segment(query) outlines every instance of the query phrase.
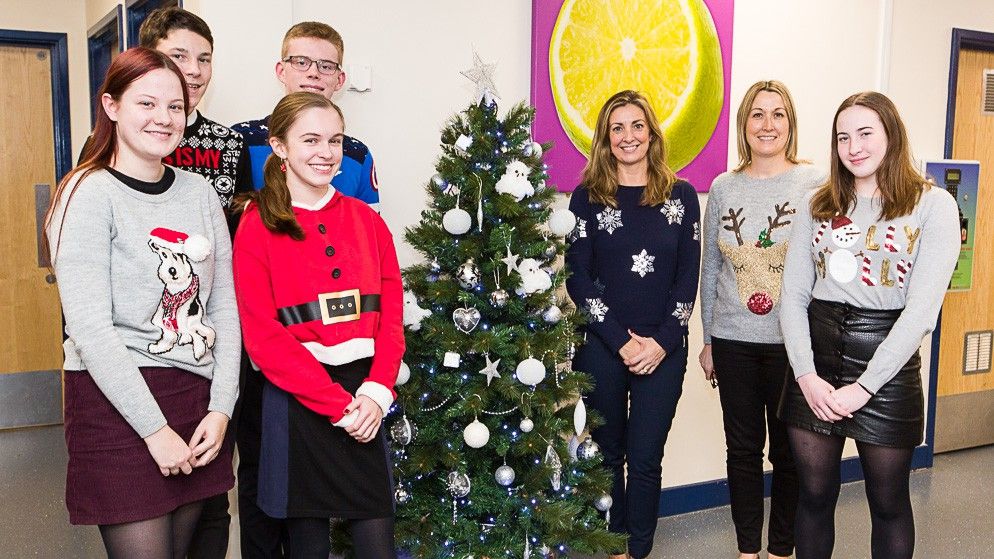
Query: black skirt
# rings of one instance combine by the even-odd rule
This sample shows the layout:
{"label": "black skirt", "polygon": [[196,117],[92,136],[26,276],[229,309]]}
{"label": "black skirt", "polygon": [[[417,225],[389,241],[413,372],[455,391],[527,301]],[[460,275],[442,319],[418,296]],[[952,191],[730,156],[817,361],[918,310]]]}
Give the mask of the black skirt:
{"label": "black skirt", "polygon": [[[914,447],[922,442],[925,422],[923,393],[920,374],[920,357],[917,351],[892,379],[873,395],[865,406],[853,414],[853,418],[844,418],[833,423],[820,420],[813,413],[792,373],[788,378],[780,404],[779,417],[786,423],[820,433],[848,437],[867,443],[892,447]],[[861,309],[844,303],[815,300],[809,304],[808,314],[815,367],[818,376],[837,388],[856,382],[904,309],[886,310]]]}
{"label": "black skirt", "polygon": [[[333,426],[327,417],[316,413],[302,405],[296,398],[265,380],[262,399],[262,435],[258,479],[258,506],[268,515],[274,518],[331,517],[352,519],[392,517],[394,503],[388,449],[382,426],[374,439],[366,444],[358,442],[342,428]],[[324,366],[330,377],[353,395],[368,375],[372,360],[367,358],[340,366]]]}

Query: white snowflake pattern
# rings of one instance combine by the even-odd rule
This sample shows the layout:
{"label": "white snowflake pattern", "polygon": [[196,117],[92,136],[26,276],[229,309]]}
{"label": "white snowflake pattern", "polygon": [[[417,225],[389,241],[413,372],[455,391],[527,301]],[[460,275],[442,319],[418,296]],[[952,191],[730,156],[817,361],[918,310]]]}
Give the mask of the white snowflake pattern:
{"label": "white snowflake pattern", "polygon": [[613,208],[607,207],[603,211],[596,214],[599,230],[605,230],[611,235],[617,229],[621,228],[623,225],[621,218],[621,211]]}
{"label": "white snowflake pattern", "polygon": [[576,225],[572,231],[568,235],[566,239],[568,243],[575,243],[578,239],[587,237],[586,226],[587,221],[581,218],[577,218]]}
{"label": "white snowflake pattern", "polygon": [[671,315],[677,318],[682,326],[688,326],[694,307],[694,302],[682,303],[678,302],[675,309]]}
{"label": "white snowflake pattern", "polygon": [[609,310],[608,306],[604,304],[600,298],[587,298],[586,301],[587,311],[593,320],[597,322],[603,322],[605,318],[606,314]]}
{"label": "white snowflake pattern", "polygon": [[666,216],[669,224],[681,224],[685,213],[685,208],[680,199],[670,199],[664,203],[660,211]]}
{"label": "white snowflake pattern", "polygon": [[633,263],[631,270],[644,278],[647,274],[654,271],[653,263],[655,259],[655,256],[649,255],[644,248],[639,254],[632,255]]}
{"label": "white snowflake pattern", "polygon": [[698,241],[696,240],[700,240],[700,226],[699,222],[694,222],[693,227],[693,240]]}
{"label": "white snowflake pattern", "polygon": [[188,145],[195,148],[199,147],[200,141],[198,137],[197,136],[193,136],[187,141]]}

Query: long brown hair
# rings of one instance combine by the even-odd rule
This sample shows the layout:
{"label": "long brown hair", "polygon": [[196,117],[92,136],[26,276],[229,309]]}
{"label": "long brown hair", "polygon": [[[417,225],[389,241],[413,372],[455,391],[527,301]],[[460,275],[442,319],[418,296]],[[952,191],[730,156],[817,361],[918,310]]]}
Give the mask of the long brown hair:
{"label": "long brown hair", "polygon": [[[57,187],[45,217],[45,230],[49,231],[52,220],[63,195],[67,196],[60,222],[59,231],[54,253],[57,253],[66,214],[73,195],[83,180],[93,172],[109,167],[118,147],[118,141],[116,123],[109,118],[101,103],[97,104],[94,128],[85,150],[81,155],[81,162],[63,177]],[[114,59],[109,68],[105,79],[97,95],[98,101],[106,94],[118,102],[131,84],[153,70],[166,69],[176,75],[180,82],[185,110],[189,103],[188,92],[183,74],[172,60],[163,53],[143,47],[135,47],[120,54]],[[51,262],[53,254],[46,235],[44,241],[45,249],[49,254]],[[72,184],[67,195],[64,191]]]}
{"label": "long brown hair", "polygon": [[[240,197],[237,207],[243,207],[248,200],[256,203],[263,223],[269,231],[288,235],[295,240],[304,240],[305,233],[294,215],[290,193],[286,180],[286,173],[281,168],[281,159],[274,153],[270,153],[264,165],[264,185],[261,190]],[[310,92],[296,92],[284,96],[275,107],[269,120],[269,139],[276,138],[286,146],[288,131],[304,111],[314,108],[332,109],[338,114],[344,124],[344,117],[340,108],[322,95]]]}
{"label": "long brown hair", "polygon": [[582,184],[588,189],[590,201],[617,208],[616,194],[618,186],[617,171],[617,162],[611,151],[610,128],[610,115],[615,109],[628,105],[634,105],[644,111],[646,123],[650,132],[650,141],[647,154],[648,164],[648,185],[639,204],[650,206],[661,204],[668,200],[677,177],[666,163],[665,145],[659,121],[645,96],[638,92],[630,90],[623,90],[611,96],[600,109],[595,127],[590,156],[582,174]]}
{"label": "long brown hair", "polygon": [[880,117],[887,140],[887,150],[875,173],[881,202],[880,218],[889,220],[910,214],[914,209],[923,191],[930,187],[930,182],[920,174],[913,163],[906,129],[893,102],[883,94],[871,91],[854,94],[842,102],[834,117],[831,139],[831,159],[829,180],[816,191],[811,200],[811,215],[818,220],[825,220],[848,213],[856,204],[855,177],[844,165],[838,153],[837,125],[839,116],[843,110],[858,105],[872,110]]}
{"label": "long brown hair", "polygon": [[789,135],[786,147],[786,158],[788,162],[795,164],[803,162],[797,158],[797,117],[792,97],[788,89],[782,82],[775,80],[763,80],[755,83],[747,90],[738,109],[736,118],[737,130],[737,149],[739,162],[734,171],[739,173],[752,163],[752,155],[746,134],[746,129],[754,101],[760,92],[768,92],[778,94],[782,99],[788,122]]}

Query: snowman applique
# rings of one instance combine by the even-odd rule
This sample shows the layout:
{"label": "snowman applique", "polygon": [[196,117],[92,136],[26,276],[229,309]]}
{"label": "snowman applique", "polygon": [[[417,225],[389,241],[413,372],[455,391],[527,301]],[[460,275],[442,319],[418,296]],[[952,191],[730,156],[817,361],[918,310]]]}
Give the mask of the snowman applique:
{"label": "snowman applique", "polygon": [[848,283],[856,277],[858,269],[856,255],[848,249],[857,243],[861,235],[861,229],[846,216],[837,216],[831,219],[831,237],[836,249],[831,254],[828,264],[828,270],[833,279],[840,283]]}

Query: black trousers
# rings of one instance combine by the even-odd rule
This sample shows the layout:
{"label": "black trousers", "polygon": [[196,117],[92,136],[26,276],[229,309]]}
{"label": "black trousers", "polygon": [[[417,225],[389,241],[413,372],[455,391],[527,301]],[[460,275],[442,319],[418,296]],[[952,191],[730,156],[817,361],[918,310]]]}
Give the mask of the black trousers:
{"label": "black trousers", "polygon": [[771,511],[768,532],[768,552],[781,556],[790,556],[794,548],[794,521],[798,496],[797,475],[787,436],[786,425],[777,418],[777,410],[788,369],[788,357],[783,344],[763,344],[712,338],[712,356],[718,380],[727,450],[727,469],[733,521],[735,526],[739,551],[743,553],[757,553],[761,551],[764,514],[764,480],[763,461],[767,430],[769,434],[769,457],[773,467],[771,495]]}
{"label": "black trousers", "polygon": [[236,439],[239,456],[237,477],[241,555],[245,559],[283,559],[288,537],[286,522],[266,515],[257,505],[258,489],[258,477],[261,446],[262,418],[262,393],[264,384],[261,372],[252,368],[247,357],[243,355],[241,391],[237,424]]}

